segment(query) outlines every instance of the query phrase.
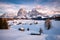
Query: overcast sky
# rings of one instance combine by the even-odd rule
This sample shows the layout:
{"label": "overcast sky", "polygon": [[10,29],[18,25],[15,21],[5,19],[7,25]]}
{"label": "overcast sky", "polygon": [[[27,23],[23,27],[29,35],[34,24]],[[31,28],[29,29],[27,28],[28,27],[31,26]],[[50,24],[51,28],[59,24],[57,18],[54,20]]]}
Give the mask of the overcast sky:
{"label": "overcast sky", "polygon": [[55,10],[60,10],[60,0],[0,0],[0,14],[7,13],[17,13],[20,8],[26,8],[26,10],[31,10],[33,8],[38,6],[38,5],[42,7],[46,7],[47,9],[52,10],[52,9]]}

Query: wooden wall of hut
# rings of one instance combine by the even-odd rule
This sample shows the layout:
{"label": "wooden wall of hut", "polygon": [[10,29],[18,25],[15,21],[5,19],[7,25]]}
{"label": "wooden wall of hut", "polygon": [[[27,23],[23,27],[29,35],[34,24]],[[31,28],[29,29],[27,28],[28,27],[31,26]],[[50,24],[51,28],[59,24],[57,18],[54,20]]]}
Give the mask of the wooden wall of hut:
{"label": "wooden wall of hut", "polygon": [[8,29],[8,25],[7,20],[6,18],[0,18],[0,29]]}

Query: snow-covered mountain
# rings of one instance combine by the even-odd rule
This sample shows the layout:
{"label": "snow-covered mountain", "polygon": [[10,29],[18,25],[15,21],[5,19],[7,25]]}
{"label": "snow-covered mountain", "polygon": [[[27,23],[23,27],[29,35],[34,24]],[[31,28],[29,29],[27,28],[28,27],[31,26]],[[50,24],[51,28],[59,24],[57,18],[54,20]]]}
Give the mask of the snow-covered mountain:
{"label": "snow-covered mountain", "polygon": [[19,9],[19,10],[17,14],[17,18],[26,18],[27,12],[24,8],[23,8]]}
{"label": "snow-covered mountain", "polygon": [[47,17],[47,15],[38,11],[37,8],[33,8],[31,11],[27,12],[26,9],[22,8],[21,7],[17,13],[17,15],[16,15],[13,13],[6,13],[2,15],[2,17],[9,18],[35,18],[39,16],[42,17]]}
{"label": "snow-covered mountain", "polygon": [[29,15],[29,16],[34,18],[35,17],[41,16],[41,17],[46,15],[44,14],[40,12],[39,12],[34,8],[35,9],[31,9],[33,10],[28,13]]}
{"label": "snow-covered mountain", "polygon": [[5,13],[1,15],[1,17],[6,18],[13,18],[17,15],[13,13]]}
{"label": "snow-covered mountain", "polygon": [[46,15],[37,11],[36,8],[34,8],[30,11],[28,13],[25,9],[21,8],[18,12],[17,14],[17,18],[35,18],[39,16],[41,17],[45,17]]}
{"label": "snow-covered mountain", "polygon": [[25,16],[27,12],[26,11],[26,10],[22,8],[20,9],[19,10],[17,14],[17,16],[25,15],[23,16]]}

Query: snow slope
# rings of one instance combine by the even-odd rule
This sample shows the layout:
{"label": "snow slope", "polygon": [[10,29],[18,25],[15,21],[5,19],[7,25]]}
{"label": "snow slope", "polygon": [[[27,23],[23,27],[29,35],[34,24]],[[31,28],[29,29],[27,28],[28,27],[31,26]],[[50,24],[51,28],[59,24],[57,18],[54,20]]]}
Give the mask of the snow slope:
{"label": "snow slope", "polygon": [[0,30],[0,40],[45,40],[46,35],[42,35],[36,36],[38,35],[34,36],[36,35],[29,35],[29,32],[28,31],[24,32],[18,31],[14,29],[11,29],[7,30]]}
{"label": "snow slope", "polygon": [[[41,21],[38,21],[39,23],[38,24],[34,24],[34,22],[33,21],[29,21],[27,22],[27,21],[24,22],[23,20],[22,21],[18,21],[16,22],[16,25],[14,25],[15,23],[13,23],[13,21],[9,21],[9,24],[13,24],[13,25],[11,25],[11,28],[9,30],[0,30],[0,40],[60,40],[60,31],[59,30],[60,30],[60,21],[51,20],[51,29],[50,30],[45,29],[45,21],[41,20]],[[30,35],[31,33],[39,33],[39,29],[42,28],[43,32],[41,35]],[[25,28],[25,31],[23,32],[22,31],[18,31],[18,28],[23,27]],[[28,31],[26,29],[29,27],[31,29]],[[20,22],[24,22],[24,23],[17,25]],[[32,25],[29,25],[28,23],[31,23],[32,22]],[[25,22],[27,23],[25,24]],[[16,20],[15,20],[16,21]]]}
{"label": "snow slope", "polygon": [[[13,23],[13,25],[11,27],[17,29],[18,30],[18,28],[21,28],[22,27],[25,28],[25,32],[27,30],[28,27],[30,29],[30,31],[36,31],[36,32],[39,32],[40,27],[42,29],[44,34],[49,34],[49,35],[58,35],[59,34],[60,35],[60,31],[59,31],[60,30],[60,21],[51,20],[51,29],[48,30],[45,27],[45,21],[41,20],[40,21],[35,20],[38,22],[38,24],[34,24],[34,20],[17,20],[17,23]],[[17,25],[18,24],[18,22],[22,22],[22,24]],[[32,23],[32,25],[29,24]],[[14,24],[16,24],[14,25]],[[11,21],[12,22],[12,21]],[[11,23],[12,24],[12,23]]]}

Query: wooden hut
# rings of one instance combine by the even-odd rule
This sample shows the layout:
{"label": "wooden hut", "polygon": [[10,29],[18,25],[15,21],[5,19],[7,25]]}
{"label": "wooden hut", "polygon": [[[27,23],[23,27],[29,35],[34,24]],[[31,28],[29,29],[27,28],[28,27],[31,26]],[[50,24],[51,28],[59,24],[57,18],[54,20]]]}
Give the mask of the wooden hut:
{"label": "wooden hut", "polygon": [[8,25],[7,20],[6,18],[0,18],[0,29],[8,29]]}

